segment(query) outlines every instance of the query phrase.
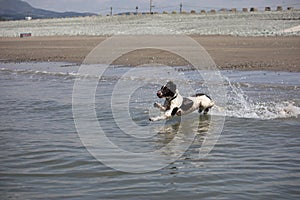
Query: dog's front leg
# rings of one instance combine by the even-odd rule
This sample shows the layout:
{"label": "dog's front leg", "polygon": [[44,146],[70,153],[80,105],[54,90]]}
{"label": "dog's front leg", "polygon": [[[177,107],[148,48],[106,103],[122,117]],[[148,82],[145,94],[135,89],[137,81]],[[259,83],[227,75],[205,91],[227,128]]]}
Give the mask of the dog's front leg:
{"label": "dog's front leg", "polygon": [[163,115],[155,117],[153,117],[149,118],[150,121],[157,121],[167,119],[167,116]]}
{"label": "dog's front leg", "polygon": [[150,121],[154,121],[163,120],[170,118],[173,116],[172,110],[169,110],[167,111],[161,115],[160,116],[154,117],[149,118]]}
{"label": "dog's front leg", "polygon": [[162,111],[166,111],[166,107],[165,107],[159,103],[155,102],[154,105],[155,108],[159,108],[161,112]]}

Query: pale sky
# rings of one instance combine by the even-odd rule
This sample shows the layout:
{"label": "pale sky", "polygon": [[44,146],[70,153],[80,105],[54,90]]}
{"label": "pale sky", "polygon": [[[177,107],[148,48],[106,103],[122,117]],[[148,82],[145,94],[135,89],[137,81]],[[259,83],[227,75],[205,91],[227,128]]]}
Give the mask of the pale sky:
{"label": "pale sky", "polygon": [[[113,7],[113,13],[128,12],[134,12],[137,5],[139,8],[139,12],[145,12],[149,11],[150,0],[22,0],[29,3],[33,6],[37,8],[45,9],[62,12],[68,11],[85,12],[91,12],[101,14],[108,14],[110,11],[110,7]],[[300,8],[300,0],[152,0],[154,6],[153,11],[161,12],[166,11],[170,12],[174,10],[179,12],[180,2],[183,6],[183,10],[189,11],[195,9],[193,10],[199,11],[203,9],[208,10],[213,9],[217,10],[223,8],[236,8],[240,9],[244,7],[248,8],[253,7],[263,10],[265,6],[269,6],[273,9],[280,5],[284,7],[284,9],[289,6],[296,8]]]}

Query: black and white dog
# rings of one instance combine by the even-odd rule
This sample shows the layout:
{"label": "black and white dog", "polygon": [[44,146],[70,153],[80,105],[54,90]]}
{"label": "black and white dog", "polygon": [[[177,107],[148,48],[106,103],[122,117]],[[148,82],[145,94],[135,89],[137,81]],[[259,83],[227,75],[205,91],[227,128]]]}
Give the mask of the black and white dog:
{"label": "black and white dog", "polygon": [[180,95],[176,86],[172,81],[168,81],[166,85],[162,86],[160,90],[157,91],[157,96],[160,98],[165,98],[164,106],[158,103],[154,103],[154,107],[158,108],[163,112],[164,112],[161,116],[153,117],[149,118],[150,121],[156,121],[170,118],[176,115],[179,116],[187,114],[192,112],[198,109],[199,114],[203,111],[204,114],[207,114],[210,108],[214,106],[214,103],[210,97],[205,94],[197,94],[191,97],[183,97]]}

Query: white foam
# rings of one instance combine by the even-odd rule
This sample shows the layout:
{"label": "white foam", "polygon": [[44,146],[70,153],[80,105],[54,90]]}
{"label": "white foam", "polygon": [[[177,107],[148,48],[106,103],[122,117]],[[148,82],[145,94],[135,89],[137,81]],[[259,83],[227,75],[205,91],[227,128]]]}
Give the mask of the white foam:
{"label": "white foam", "polygon": [[284,101],[278,100],[278,102],[274,101],[263,101],[265,100],[256,101],[250,100],[248,96],[244,92],[241,88],[240,84],[236,84],[234,85],[230,83],[229,79],[227,79],[228,83],[228,91],[227,95],[228,101],[226,108],[215,106],[212,110],[212,114],[219,115],[226,112],[226,116],[241,118],[267,119],[290,118],[297,118],[300,114],[300,108],[292,101]]}

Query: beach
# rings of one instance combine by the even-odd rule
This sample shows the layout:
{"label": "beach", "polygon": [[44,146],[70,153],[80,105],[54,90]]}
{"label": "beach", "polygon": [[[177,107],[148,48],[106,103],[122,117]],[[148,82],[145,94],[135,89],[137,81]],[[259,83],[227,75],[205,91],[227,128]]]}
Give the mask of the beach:
{"label": "beach", "polygon": [[[190,37],[199,43],[210,55],[220,69],[257,70],[287,71],[296,72],[300,72],[300,55],[300,36],[251,37],[229,36],[209,36],[191,35]],[[46,36],[42,37],[30,37],[26,38],[8,37],[0,37],[0,58],[1,62],[68,62],[81,64],[87,55],[98,45],[109,36]],[[179,57],[170,53],[159,50],[144,49],[144,50],[135,51],[123,56],[112,64],[120,65],[137,66],[142,63],[158,63],[170,66],[184,66],[189,64]]]}
{"label": "beach", "polygon": [[[146,15],[102,16],[55,19],[37,19],[28,21],[27,20],[0,22],[0,62],[68,62],[80,64],[91,51],[99,44],[106,39],[113,36],[140,35],[186,35],[191,37],[207,51],[220,69],[259,70],[284,71],[299,72],[300,54],[300,38],[299,19],[300,11],[295,9],[290,11],[250,12],[225,12],[198,14],[168,14]],[[112,63],[117,65],[138,66],[145,63],[157,63],[172,66],[184,66],[189,65],[185,60],[171,53],[160,50],[146,49],[147,47],[124,55]],[[21,33],[30,33],[32,37],[19,38]]]}

